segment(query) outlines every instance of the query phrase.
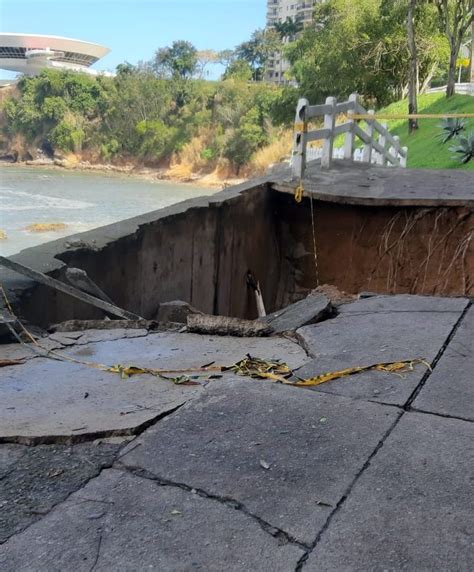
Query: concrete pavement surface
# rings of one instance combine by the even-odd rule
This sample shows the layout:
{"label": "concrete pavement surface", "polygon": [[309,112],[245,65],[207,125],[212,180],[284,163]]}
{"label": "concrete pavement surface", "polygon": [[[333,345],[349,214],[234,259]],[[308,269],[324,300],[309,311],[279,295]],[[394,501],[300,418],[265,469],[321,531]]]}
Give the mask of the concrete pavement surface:
{"label": "concrete pavement surface", "polygon": [[41,357],[18,345],[1,346],[2,359],[24,359],[24,364],[0,367],[0,571],[122,570],[202,571],[322,571],[473,570],[474,557],[473,532],[473,391],[474,315],[470,300],[412,296],[376,296],[339,306],[337,315],[288,335],[269,338],[222,338],[171,332],[78,332],[53,335],[41,345],[83,361],[160,368],[197,368],[211,362],[228,366],[249,354],[264,359],[281,359],[300,377],[389,361],[426,360],[402,374],[372,371],[344,377],[313,388],[298,388],[228,373],[213,379],[210,373],[188,378],[198,385],[180,385],[146,374],[127,379],[89,366]]}

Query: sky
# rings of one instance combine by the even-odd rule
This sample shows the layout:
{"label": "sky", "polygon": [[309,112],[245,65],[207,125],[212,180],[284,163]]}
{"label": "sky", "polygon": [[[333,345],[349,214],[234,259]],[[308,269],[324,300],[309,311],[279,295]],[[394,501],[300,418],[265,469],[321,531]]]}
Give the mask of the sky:
{"label": "sky", "polygon": [[[191,42],[199,49],[212,49],[217,51],[232,48],[249,38],[252,31],[265,25],[266,0],[0,0],[0,31],[12,33],[30,33],[65,36],[101,44],[111,49],[110,53],[95,65],[96,69],[113,71],[118,64],[127,61],[134,64],[141,60],[150,60],[157,48],[169,45],[175,40],[186,40]],[[6,71],[0,77],[12,77]],[[217,67],[212,73],[219,75]]]}

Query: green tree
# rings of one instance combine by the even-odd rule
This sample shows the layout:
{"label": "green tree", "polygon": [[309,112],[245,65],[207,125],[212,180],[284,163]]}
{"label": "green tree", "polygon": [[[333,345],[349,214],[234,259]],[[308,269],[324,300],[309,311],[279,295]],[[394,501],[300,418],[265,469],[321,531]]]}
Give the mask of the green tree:
{"label": "green tree", "polygon": [[301,32],[303,28],[303,23],[295,19],[289,17],[284,21],[280,22],[276,22],[273,26],[273,28],[278,35],[280,40],[280,44],[278,52],[279,56],[280,67],[279,74],[280,81],[282,80],[283,48],[285,44],[296,39],[297,34]]}
{"label": "green tree", "polygon": [[272,29],[259,29],[254,32],[249,40],[237,46],[235,51],[237,58],[248,62],[253,71],[252,77],[255,82],[263,79],[266,64],[270,56],[278,50],[280,43],[280,39],[276,31]]}
{"label": "green tree", "polygon": [[[286,55],[292,65],[291,71],[305,95],[318,100],[329,95],[345,97],[352,92],[358,92],[379,105],[383,105],[406,96],[408,83],[410,61],[407,40],[407,0],[360,0],[356,3],[350,0],[328,0],[315,8],[315,27],[306,28],[298,40],[287,47]],[[424,89],[444,58],[447,46],[440,33],[434,7],[420,2],[415,21],[418,56],[418,70],[420,89]]]}
{"label": "green tree", "polygon": [[448,40],[450,49],[447,87],[446,96],[450,97],[455,94],[456,72],[456,63],[458,58],[462,43],[465,38],[468,31],[474,21],[474,0],[433,0],[437,8],[442,28]]}
{"label": "green tree", "polygon": [[157,50],[152,66],[156,74],[160,77],[170,77],[182,79],[189,79],[196,71],[198,64],[198,53],[193,44],[187,41],[180,40],[175,42],[169,47],[161,48]]}
{"label": "green tree", "polygon": [[253,153],[268,142],[268,136],[262,123],[262,120],[257,109],[252,108],[242,117],[239,128],[234,130],[228,140],[225,149],[224,154],[237,168],[237,176],[241,167],[248,163]]}
{"label": "green tree", "polygon": [[253,76],[253,71],[250,65],[247,61],[241,59],[237,59],[230,64],[226,70],[223,76],[224,80],[230,79],[234,79],[240,81],[250,81]]}
{"label": "green tree", "polygon": [[222,51],[218,52],[218,63],[219,63],[224,66],[224,74],[232,63],[235,61],[236,57],[234,50],[227,49]]}
{"label": "green tree", "polygon": [[302,31],[303,27],[303,23],[301,21],[288,17],[285,21],[277,22],[272,26],[279,36],[282,42],[286,40],[289,41],[294,41],[298,33]]}
{"label": "green tree", "polygon": [[196,53],[197,59],[197,63],[196,70],[200,79],[203,79],[208,73],[206,70],[208,66],[214,64],[218,63],[219,59],[219,55],[216,51],[212,50],[201,50]]}

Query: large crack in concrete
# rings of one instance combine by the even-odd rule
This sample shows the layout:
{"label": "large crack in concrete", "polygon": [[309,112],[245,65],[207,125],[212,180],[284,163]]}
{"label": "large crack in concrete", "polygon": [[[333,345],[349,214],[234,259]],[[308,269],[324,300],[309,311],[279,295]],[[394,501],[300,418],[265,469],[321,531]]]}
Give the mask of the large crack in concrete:
{"label": "large crack in concrete", "polygon": [[461,325],[468,311],[472,304],[471,300],[459,317],[436,356],[432,363],[432,366],[424,375],[404,405],[400,408],[400,414],[383,436],[352,481],[334,509],[328,516],[326,521],[311,545],[300,559],[295,569],[295,572],[301,572],[310,555],[316,550],[318,544],[334,518],[349,497],[356,484],[368,468],[375,457],[405,415],[411,411],[411,404],[427,381],[446,350],[457,331]]}
{"label": "large crack in concrete", "polygon": [[169,410],[163,412],[152,418],[147,420],[140,424],[135,426],[123,429],[116,429],[96,431],[89,433],[82,433],[78,435],[49,435],[33,437],[20,436],[4,437],[0,437],[0,444],[14,444],[30,446],[47,445],[71,445],[89,442],[94,440],[118,437],[136,437],[155,424],[164,418],[174,413],[187,403],[186,401]]}
{"label": "large crack in concrete", "polygon": [[319,541],[329,526],[336,513],[338,512],[349,496],[354,486],[360,477],[369,466],[372,460],[383,446],[386,440],[397,425],[404,414],[403,410],[388,430],[387,430],[363,465],[351,482],[337,504],[333,511],[329,514],[325,523],[317,535],[315,539],[304,555],[302,556],[295,569],[295,572],[301,572],[305,563],[311,554],[315,549]]}
{"label": "large crack in concrete", "polygon": [[295,538],[287,532],[279,528],[274,526],[252,512],[241,502],[231,498],[209,493],[203,489],[190,486],[184,483],[171,481],[141,468],[137,467],[123,465],[118,461],[116,461],[113,468],[127,472],[144,479],[150,480],[156,483],[160,486],[171,487],[175,487],[188,492],[192,494],[196,494],[204,498],[218,502],[228,507],[241,512],[256,521],[264,531],[281,542],[288,543],[296,545],[306,551],[310,548],[307,544]]}
{"label": "large crack in concrete", "polygon": [[438,363],[464,320],[468,311],[472,305],[472,301],[469,301],[459,318],[452,329],[438,353],[432,362],[431,369],[427,370],[420,382],[414,390],[405,404],[403,408],[407,411],[410,410],[412,404],[420,392]]}
{"label": "large crack in concrete", "polygon": [[74,493],[86,486],[88,482],[97,477],[104,469],[111,468],[119,453],[130,441],[118,445],[85,443],[85,447],[45,446],[26,448],[22,456],[17,459],[11,468],[0,477],[2,492],[2,501],[0,505],[0,546],[9,539],[21,533],[40,520],[65,501]]}

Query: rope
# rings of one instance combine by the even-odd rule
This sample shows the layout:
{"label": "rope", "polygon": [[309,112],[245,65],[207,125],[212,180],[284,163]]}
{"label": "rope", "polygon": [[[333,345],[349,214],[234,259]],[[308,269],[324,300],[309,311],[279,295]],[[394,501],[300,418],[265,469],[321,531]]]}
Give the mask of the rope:
{"label": "rope", "polygon": [[358,113],[360,114],[350,113],[349,118],[355,120],[376,120],[380,119],[387,120],[414,119],[431,119],[454,118],[474,118],[474,113],[458,113],[436,114],[376,114]]}
{"label": "rope", "polygon": [[310,201],[311,219],[312,225],[313,247],[314,259],[316,279],[316,287],[320,286],[319,275],[319,270],[317,250],[316,239],[315,223],[315,219],[313,205],[313,196],[310,192]]}

